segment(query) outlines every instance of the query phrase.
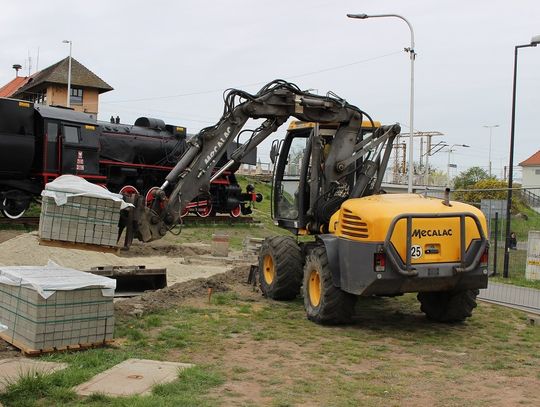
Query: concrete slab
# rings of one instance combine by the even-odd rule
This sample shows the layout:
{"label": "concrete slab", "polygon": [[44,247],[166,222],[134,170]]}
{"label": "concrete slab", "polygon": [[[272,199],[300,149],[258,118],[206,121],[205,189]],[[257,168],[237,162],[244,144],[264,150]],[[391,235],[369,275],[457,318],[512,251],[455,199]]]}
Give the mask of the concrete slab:
{"label": "concrete slab", "polygon": [[148,394],[154,385],[168,383],[173,381],[178,378],[179,371],[194,366],[191,364],[159,361],[139,359],[129,359],[97,375],[88,381],[76,387],[75,390],[79,395],[87,396],[96,393],[104,394],[110,396],[125,396],[139,394]]}
{"label": "concrete slab", "polygon": [[0,392],[4,391],[8,384],[16,382],[20,377],[37,373],[47,374],[64,369],[68,366],[66,363],[47,362],[19,357],[17,358],[0,359]]}

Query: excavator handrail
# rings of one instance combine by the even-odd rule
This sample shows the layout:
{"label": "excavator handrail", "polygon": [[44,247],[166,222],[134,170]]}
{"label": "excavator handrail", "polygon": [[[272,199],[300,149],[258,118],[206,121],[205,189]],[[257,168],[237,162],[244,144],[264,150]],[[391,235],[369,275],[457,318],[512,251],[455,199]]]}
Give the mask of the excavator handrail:
{"label": "excavator handrail", "polygon": [[[412,266],[412,258],[411,254],[412,240],[412,221],[416,218],[433,219],[456,218],[460,218],[460,254],[459,265],[454,266],[455,273],[465,273],[473,270],[478,267],[481,258],[485,250],[488,246],[488,242],[486,238],[480,221],[475,214],[468,212],[455,212],[453,213],[436,214],[416,213],[411,213],[401,214],[395,217],[390,224],[383,246],[384,250],[387,254],[394,269],[399,273],[405,276],[417,276],[419,271]],[[466,232],[465,227],[465,219],[470,217],[474,221],[480,236],[480,246],[472,261],[467,265],[465,264],[466,248],[465,236]],[[403,262],[395,247],[391,241],[396,225],[402,219],[407,219],[407,230],[406,255],[405,268],[402,267]]]}

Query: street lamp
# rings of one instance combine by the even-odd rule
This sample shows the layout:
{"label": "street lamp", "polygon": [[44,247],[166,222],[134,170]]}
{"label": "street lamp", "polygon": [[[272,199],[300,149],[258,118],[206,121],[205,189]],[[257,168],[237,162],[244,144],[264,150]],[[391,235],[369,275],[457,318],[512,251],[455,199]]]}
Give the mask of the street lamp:
{"label": "street lamp", "polygon": [[463,147],[467,148],[471,146],[464,144],[454,144],[452,145],[451,145],[448,151],[447,171],[447,187],[451,186],[450,185],[450,156],[452,152],[454,147]]}
{"label": "street lamp", "polygon": [[408,193],[412,193],[413,189],[413,175],[414,171],[413,152],[413,145],[414,121],[413,123],[414,115],[414,62],[416,54],[415,49],[413,28],[409,21],[403,16],[396,14],[379,14],[375,15],[359,14],[347,14],[347,17],[351,18],[362,19],[372,18],[393,17],[403,20],[408,26],[410,30],[411,42],[409,48],[405,48],[404,50],[409,53],[411,62],[410,71],[410,122],[409,154],[408,183]]}
{"label": "street lamp", "polygon": [[482,126],[485,128],[489,128],[489,175],[491,178],[492,174],[492,164],[491,157],[492,137],[492,129],[495,128],[499,127],[499,125],[497,124],[495,125],[486,125]]}
{"label": "street lamp", "polygon": [[540,43],[540,35],[532,37],[531,42],[527,44],[515,46],[514,59],[513,87],[512,102],[511,125],[510,145],[509,164],[509,173],[507,198],[506,219],[506,228],[505,251],[504,260],[503,277],[508,278],[509,255],[511,224],[511,208],[513,179],[513,163],[514,147],[515,125],[516,90],[517,74],[518,51],[520,48],[535,47]]}
{"label": "street lamp", "polygon": [[71,73],[72,53],[72,41],[70,40],[63,40],[62,42],[67,44],[68,42],[69,46],[69,50],[68,69],[67,92],[67,98],[66,105],[69,109],[70,105],[71,84]]}

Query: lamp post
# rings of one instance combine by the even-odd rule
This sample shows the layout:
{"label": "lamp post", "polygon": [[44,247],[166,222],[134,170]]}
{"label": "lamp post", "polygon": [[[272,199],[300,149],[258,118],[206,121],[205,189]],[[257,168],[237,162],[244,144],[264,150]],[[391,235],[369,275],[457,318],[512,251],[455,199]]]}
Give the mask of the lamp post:
{"label": "lamp post", "polygon": [[408,184],[408,193],[412,193],[413,189],[413,175],[414,171],[413,152],[413,145],[414,141],[413,137],[414,129],[414,62],[416,57],[413,28],[409,21],[403,16],[396,14],[379,14],[375,15],[359,14],[347,14],[347,17],[359,19],[393,17],[398,18],[404,21],[408,26],[410,30],[411,42],[409,48],[405,48],[405,51],[409,53],[411,63],[410,66],[410,118],[409,123],[410,127],[409,148]]}
{"label": "lamp post", "polygon": [[70,40],[63,40],[62,42],[67,44],[68,42],[69,46],[69,50],[68,69],[67,92],[67,97],[66,106],[70,108],[71,80],[71,73],[72,53],[72,41]]}
{"label": "lamp post", "polygon": [[450,185],[450,156],[452,152],[454,147],[465,147],[467,148],[471,146],[464,144],[454,144],[452,145],[451,145],[448,151],[447,171],[447,187],[451,186]]}
{"label": "lamp post", "polygon": [[513,176],[513,163],[514,147],[515,125],[516,90],[517,74],[518,51],[520,48],[535,47],[540,43],[540,35],[535,35],[529,44],[515,46],[514,59],[513,86],[512,103],[511,124],[510,147],[509,159],[508,178],[507,207],[506,210],[506,228],[505,251],[504,256],[503,277],[508,278],[509,255],[511,226],[511,206],[512,198]]}
{"label": "lamp post", "polygon": [[492,164],[491,158],[492,138],[492,132],[493,128],[496,128],[500,126],[497,124],[495,125],[485,125],[482,127],[490,129],[489,130],[489,175],[491,178],[492,174]]}

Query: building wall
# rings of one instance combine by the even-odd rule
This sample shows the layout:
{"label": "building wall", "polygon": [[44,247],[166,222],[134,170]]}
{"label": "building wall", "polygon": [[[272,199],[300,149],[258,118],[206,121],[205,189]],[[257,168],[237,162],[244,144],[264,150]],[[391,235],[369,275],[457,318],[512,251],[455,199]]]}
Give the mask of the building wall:
{"label": "building wall", "polygon": [[[80,105],[72,103],[70,107],[76,111],[97,114],[98,112],[98,108],[99,92],[95,89],[84,88],[83,93],[83,103]],[[53,85],[48,86],[47,93],[47,105],[53,105],[66,106],[67,98],[67,86],[61,85]]]}
{"label": "building wall", "polygon": [[522,167],[522,186],[525,188],[536,188],[532,192],[538,195],[540,192],[540,166],[528,166],[526,167]]}
{"label": "building wall", "polygon": [[83,94],[83,103],[82,108],[84,112],[89,113],[93,113],[97,115],[98,111],[99,92],[95,89],[91,89],[85,88]]}

